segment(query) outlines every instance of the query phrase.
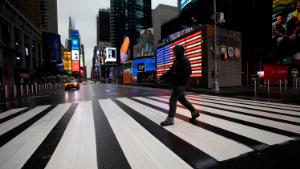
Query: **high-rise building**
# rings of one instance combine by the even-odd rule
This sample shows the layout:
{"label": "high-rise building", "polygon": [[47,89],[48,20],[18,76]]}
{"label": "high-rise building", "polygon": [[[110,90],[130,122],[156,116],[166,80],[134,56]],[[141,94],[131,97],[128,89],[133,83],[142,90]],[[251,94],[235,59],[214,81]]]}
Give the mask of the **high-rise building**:
{"label": "high-rise building", "polygon": [[179,16],[179,11],[177,7],[170,6],[162,4],[159,4],[152,12],[152,20],[154,32],[154,47],[156,48],[158,45],[159,40],[161,40],[161,26],[172,19],[173,19]]}
{"label": "high-rise building", "polygon": [[43,32],[46,32],[58,34],[58,27],[57,10],[57,0],[40,0],[41,21],[41,28]]}
{"label": "high-rise building", "polygon": [[99,12],[99,14],[97,18],[97,43],[102,42],[110,42],[110,9],[100,9]]}
{"label": "high-rise building", "polygon": [[25,0],[27,1],[21,0],[9,0],[10,5],[11,4],[22,14],[37,28],[40,30],[41,26],[41,22],[40,7],[40,0]]}
{"label": "high-rise building", "polygon": [[7,85],[10,90],[13,84],[26,84],[34,82],[39,82],[39,77],[42,77],[42,71],[40,71],[43,66],[42,51],[42,34],[40,30],[40,11],[39,0],[30,0],[26,1],[22,0],[1,0],[0,3],[1,8],[0,13],[0,84]]}
{"label": "high-rise building", "polygon": [[139,33],[141,29],[146,28],[152,27],[151,8],[151,0],[138,0],[140,1],[132,0],[110,0],[111,10],[110,20],[111,22],[110,24],[111,28],[110,37],[112,45],[120,49],[121,44],[123,41],[123,36],[128,36],[130,40],[131,48],[136,44],[137,37],[138,38],[140,33]]}

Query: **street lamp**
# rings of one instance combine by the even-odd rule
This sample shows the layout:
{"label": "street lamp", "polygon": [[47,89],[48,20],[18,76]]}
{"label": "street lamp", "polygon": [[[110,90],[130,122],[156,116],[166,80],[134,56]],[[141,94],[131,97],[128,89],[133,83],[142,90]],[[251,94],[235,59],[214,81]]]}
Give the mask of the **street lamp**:
{"label": "street lamp", "polygon": [[217,50],[216,52],[217,46],[217,13],[216,4],[216,0],[213,1],[214,11],[214,58],[215,62],[214,65],[215,63],[214,70],[214,76],[215,76],[214,78],[213,89],[216,93],[220,91],[218,79],[218,75],[217,70],[218,72],[217,63]]}

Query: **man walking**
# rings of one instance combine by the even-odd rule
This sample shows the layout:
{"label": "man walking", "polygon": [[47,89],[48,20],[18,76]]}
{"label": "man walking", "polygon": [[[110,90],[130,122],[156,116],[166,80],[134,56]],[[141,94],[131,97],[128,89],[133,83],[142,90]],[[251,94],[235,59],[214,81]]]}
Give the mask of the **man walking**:
{"label": "man walking", "polygon": [[177,101],[178,101],[188,109],[191,111],[191,116],[190,120],[191,122],[195,121],[196,118],[200,116],[199,112],[197,112],[193,105],[185,98],[185,91],[187,84],[189,78],[191,74],[191,66],[189,61],[184,55],[184,47],[180,45],[176,45],[174,48],[174,54],[176,58],[172,66],[169,71],[163,75],[162,75],[160,79],[162,80],[168,77],[171,77],[171,82],[173,90],[169,102],[169,110],[167,119],[160,124],[163,126],[174,125],[174,118],[176,111],[176,105]]}

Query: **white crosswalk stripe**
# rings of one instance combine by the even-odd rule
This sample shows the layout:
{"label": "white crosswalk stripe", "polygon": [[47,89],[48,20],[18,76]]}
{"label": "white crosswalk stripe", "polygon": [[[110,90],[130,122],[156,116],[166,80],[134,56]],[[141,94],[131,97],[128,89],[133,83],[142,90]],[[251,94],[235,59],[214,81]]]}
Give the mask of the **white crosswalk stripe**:
{"label": "white crosswalk stripe", "polygon": [[[148,128],[152,126],[164,133],[169,133],[174,138],[182,140],[186,144],[201,152],[213,160],[219,162],[229,160],[257,150],[252,143],[270,147],[297,139],[300,132],[300,112],[298,106],[276,103],[264,104],[264,102],[253,101],[215,96],[203,95],[188,95],[188,99],[197,109],[202,111],[201,116],[196,120],[203,125],[189,123],[187,119],[192,115],[187,109],[177,105],[178,118],[175,118],[175,125],[164,127],[158,127],[167,116],[169,96],[127,97],[122,97],[114,99],[103,99],[95,101],[77,101],[78,105],[70,103],[59,104],[50,110],[50,105],[37,106],[30,109],[27,107],[8,110],[0,114],[0,118],[5,120],[0,125],[0,137],[6,136],[8,132],[25,123],[31,121],[27,128],[17,133],[6,142],[1,142],[0,153],[0,169],[18,169],[23,167],[32,157],[46,139],[50,139],[49,134],[67,115],[71,112],[65,126],[54,147],[52,154],[48,154],[51,158],[43,165],[48,169],[86,168],[93,169],[101,168],[103,161],[99,160],[97,153],[98,149],[95,124],[96,123],[95,112],[102,113],[107,125],[120,149],[131,168],[136,169],[145,168],[178,169],[195,167],[188,160],[182,157],[189,155],[176,152],[170,145],[163,141]],[[31,119],[43,112],[43,116],[35,121]],[[241,138],[252,141],[251,144],[240,140]],[[16,114],[16,116],[6,120],[3,118]],[[240,137],[232,137],[233,134]],[[206,127],[201,125],[211,126]]]}
{"label": "white crosswalk stripe", "polygon": [[[215,103],[208,102],[208,101],[204,99],[201,99],[197,101],[193,100],[189,100],[193,103],[198,103],[207,106],[211,106],[217,108],[225,109],[231,111],[235,111],[242,112],[250,114],[256,115],[273,118],[278,119],[280,119],[293,122],[300,123],[300,117],[298,118],[285,115],[269,113],[270,112],[265,112],[257,110],[253,110],[244,108],[235,107],[233,107],[237,105],[233,105],[230,106],[222,105]],[[231,103],[226,103],[224,101],[219,103],[225,104],[229,104]],[[255,106],[249,106],[249,108],[255,108]],[[166,98],[168,98],[167,96]]]}
{"label": "white crosswalk stripe", "polygon": [[176,155],[173,153],[142,127],[114,103],[110,100],[100,100],[99,102],[119,142],[132,168],[134,169],[149,168],[147,169],[168,168],[177,169],[188,168],[192,168],[189,166]]}
{"label": "white crosswalk stripe", "polygon": [[27,107],[23,107],[23,108],[10,109],[10,110],[0,113],[0,120],[4,118],[19,112],[24,110],[28,108]]}
{"label": "white crosswalk stripe", "polygon": [[94,123],[92,107],[92,102],[89,101],[85,102],[80,102],[74,114],[65,131],[63,136],[60,141],[60,142],[51,158],[46,167],[46,169],[70,169],[68,168],[77,169],[75,168],[82,169],[80,168],[96,169],[97,167],[96,148]]}
{"label": "white crosswalk stripe", "polygon": [[227,101],[231,100],[230,101],[234,100],[232,101],[237,101],[254,104],[260,106],[273,106],[275,108],[281,108],[299,111],[300,107],[299,105],[284,104],[282,103],[266,102],[262,101],[250,100],[243,99],[233,98],[218,96],[207,95],[201,94],[202,95],[198,95],[202,97],[215,98],[222,99],[226,101]]}
{"label": "white crosswalk stripe", "polygon": [[[253,151],[252,149],[247,147],[243,145],[215,134],[211,132],[188,123],[178,119],[176,119],[175,122],[177,125],[166,127],[165,129],[177,136],[183,139],[189,143],[200,149],[211,156],[219,161],[222,161],[233,158],[245,153]],[[157,110],[131,100],[127,98],[120,98],[119,100],[137,111],[157,124],[158,124],[164,119],[165,119],[167,115]]]}
{"label": "white crosswalk stripe", "polygon": [[[229,111],[222,110],[215,108],[206,107],[205,105],[195,105],[195,108],[201,110],[209,112],[215,114],[232,118],[254,123],[270,127],[295,133],[300,134],[300,126],[289,124],[272,120],[264,119],[247,115],[233,113]],[[168,99],[163,97],[150,97],[161,101],[169,102],[168,101]],[[195,101],[189,101],[194,104],[199,104],[199,102]]]}
{"label": "white crosswalk stripe", "polygon": [[35,116],[41,112],[49,107],[50,107],[50,105],[46,105],[44,106],[39,106],[17,117],[5,122],[0,124],[0,136],[5,133],[14,128],[20,125],[29,119]]}
{"label": "white crosswalk stripe", "polygon": [[21,168],[34,152],[46,137],[55,125],[64,114],[70,106],[70,102],[65,104],[62,104],[57,106],[52,110],[45,116],[23,132],[22,133],[0,148],[0,169],[9,169],[7,168],[14,169]]}
{"label": "white crosswalk stripe", "polygon": [[297,111],[291,110],[284,110],[276,108],[273,108],[263,107],[267,105],[261,105],[259,108],[257,104],[255,105],[246,105],[245,102],[241,102],[235,101],[234,102],[226,100],[219,100],[221,99],[215,100],[210,100],[206,98],[208,97],[202,97],[201,95],[201,99],[199,96],[189,96],[186,98],[189,98],[205,102],[215,103],[219,103],[228,105],[233,106],[237,106],[246,108],[250,108],[264,111],[268,111],[280,113],[288,115],[295,115],[300,117],[300,107]]}
{"label": "white crosswalk stripe", "polygon": [[[218,118],[203,114],[202,113],[198,120],[217,127],[222,128],[231,132],[250,138],[261,142],[267,144],[272,145],[282,143],[291,140],[293,140],[293,138],[288,137],[270,132],[262,130],[256,128],[243,125]],[[161,108],[168,109],[168,104],[141,97],[137,97],[136,99],[144,102],[147,103],[161,107]],[[177,113],[189,117],[191,116],[191,113],[187,110],[180,107],[177,108]]]}

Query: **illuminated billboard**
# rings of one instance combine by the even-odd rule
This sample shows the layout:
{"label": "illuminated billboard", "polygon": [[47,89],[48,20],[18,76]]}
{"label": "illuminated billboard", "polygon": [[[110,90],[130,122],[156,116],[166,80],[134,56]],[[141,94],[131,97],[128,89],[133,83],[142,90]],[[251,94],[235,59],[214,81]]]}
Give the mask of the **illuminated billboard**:
{"label": "illuminated billboard", "polygon": [[180,45],[184,46],[185,50],[185,54],[186,58],[188,58],[191,64],[192,72],[192,73],[191,77],[202,77],[202,46],[203,40],[202,31],[198,31],[190,35],[184,36],[166,45],[161,47],[156,50],[156,60],[157,78],[160,78],[160,76],[168,71],[171,67],[175,59],[174,52],[173,54],[173,49],[176,45]]}
{"label": "illuminated billboard", "polygon": [[68,71],[66,70],[72,70],[72,61],[70,60],[64,60],[64,70]]}
{"label": "illuminated billboard", "polygon": [[79,61],[73,61],[72,64],[72,71],[75,72],[79,72],[80,70],[80,65]]}
{"label": "illuminated billboard", "polygon": [[78,39],[71,39],[71,49],[74,50],[79,50],[80,46],[80,43]]}
{"label": "illuminated billboard", "polygon": [[179,0],[179,7],[180,11],[184,9],[188,4],[192,2],[192,0]]}
{"label": "illuminated billboard", "polygon": [[151,28],[149,29],[144,29],[140,31],[140,39],[139,37],[137,45],[134,46],[133,51],[133,56],[134,58],[150,56],[154,56],[154,40],[153,29]]}
{"label": "illuminated billboard", "polygon": [[72,50],[72,60],[75,61],[79,61],[80,59],[79,54],[79,50]]}
{"label": "illuminated billboard", "polygon": [[130,40],[128,36],[124,36],[124,40],[120,50],[120,58],[121,56],[120,61],[120,63],[124,63],[130,59],[130,48],[129,50],[130,44]]}
{"label": "illuminated billboard", "polygon": [[105,47],[105,54],[106,58],[105,59],[105,63],[110,62],[116,62],[117,61],[116,52],[116,48],[107,47],[106,49]]}
{"label": "illuminated billboard", "polygon": [[144,58],[142,59],[137,59],[133,60],[133,67],[132,76],[137,76],[137,73],[140,72],[153,71],[157,70],[155,68],[155,59],[153,58]]}

